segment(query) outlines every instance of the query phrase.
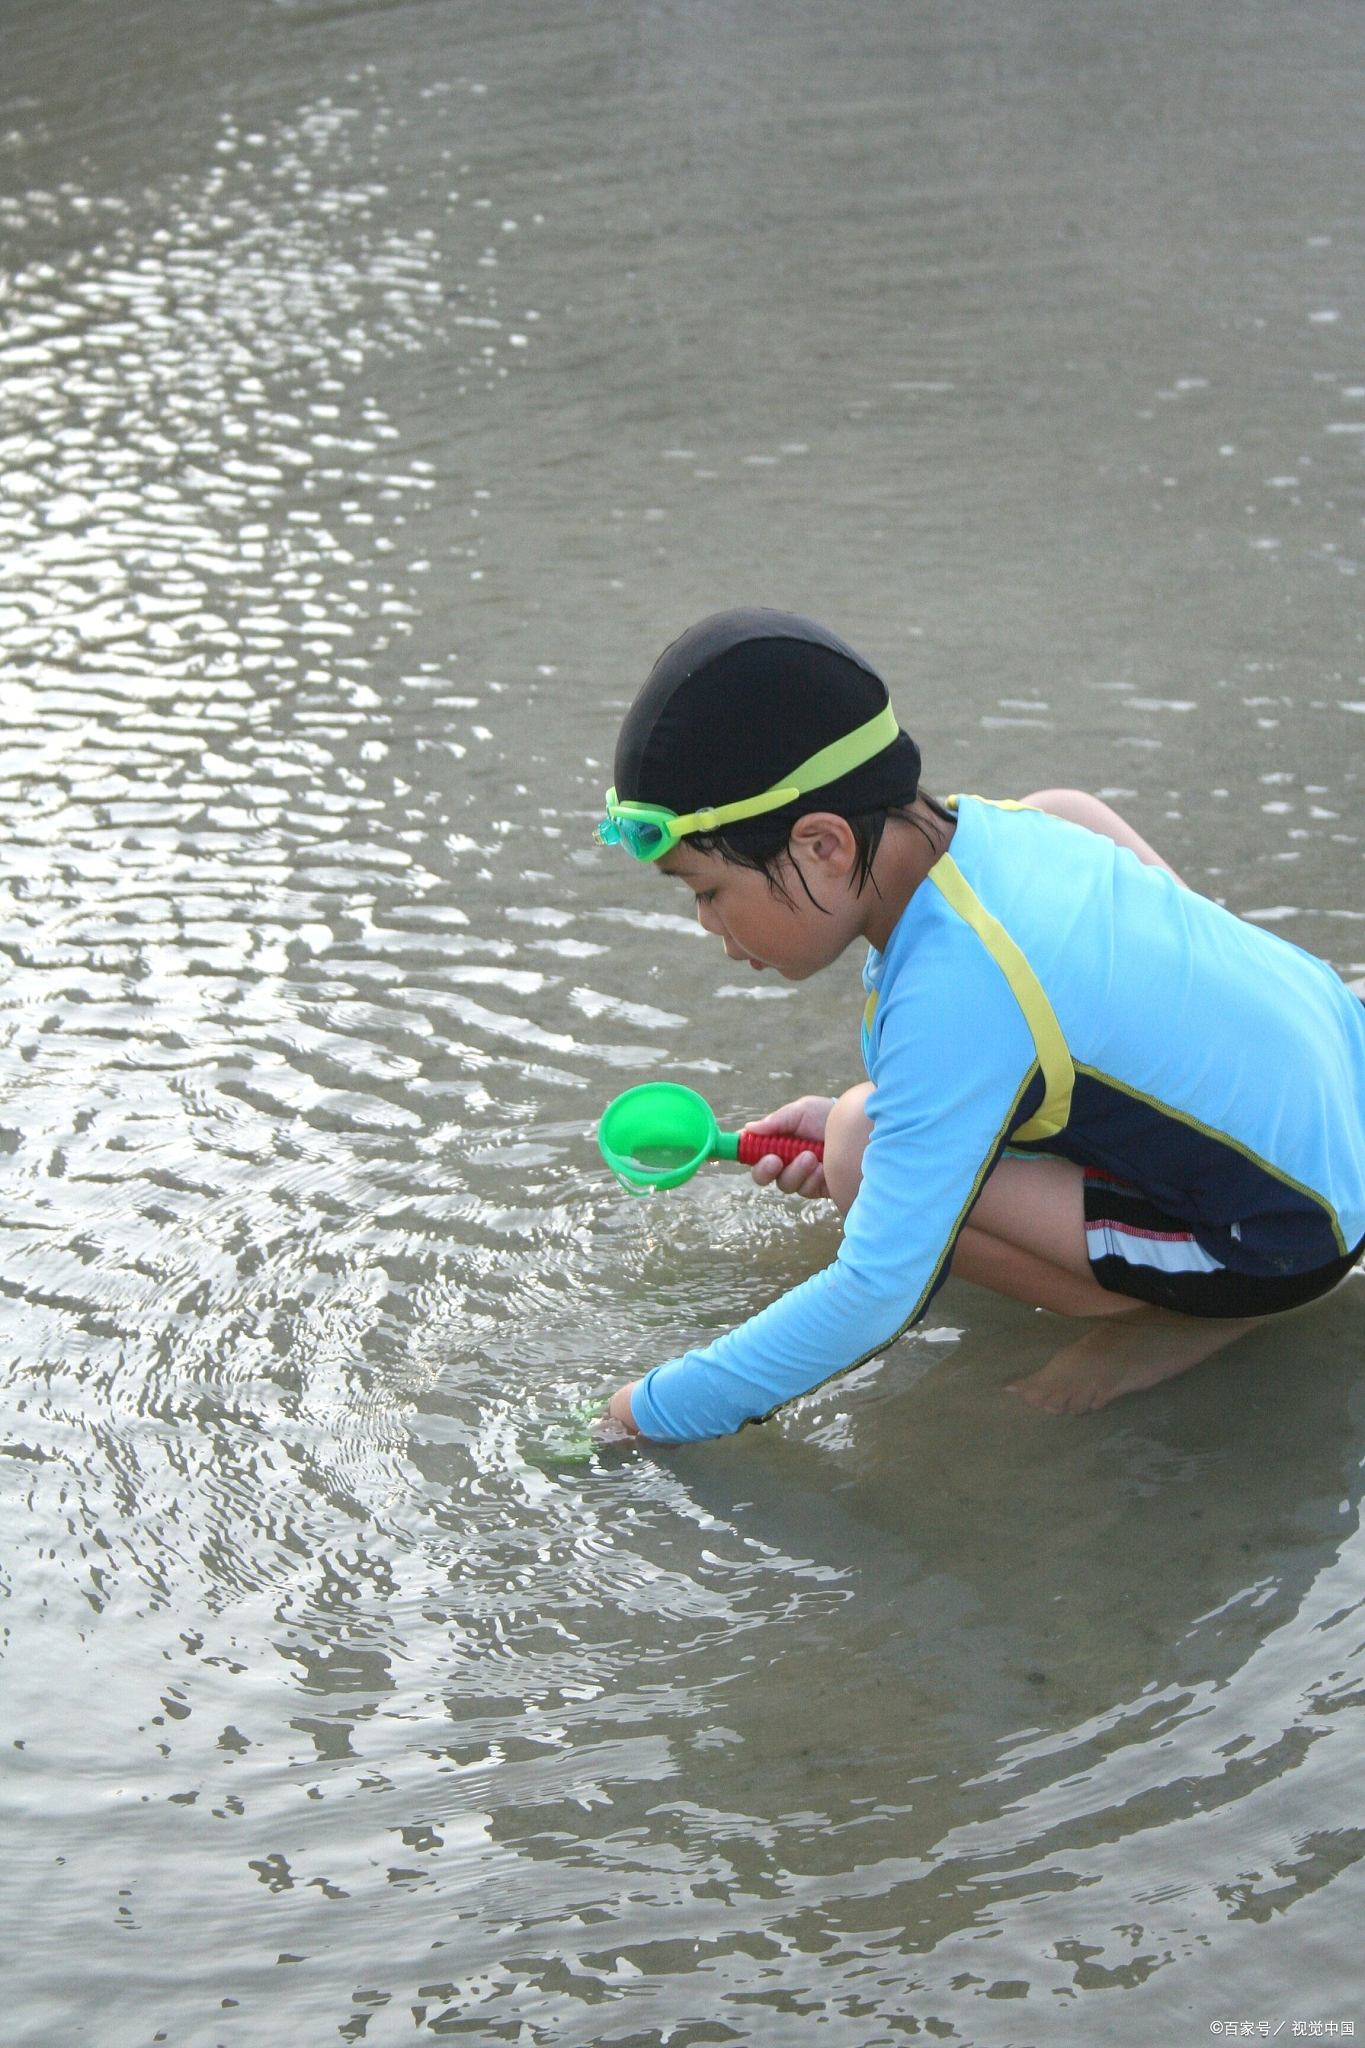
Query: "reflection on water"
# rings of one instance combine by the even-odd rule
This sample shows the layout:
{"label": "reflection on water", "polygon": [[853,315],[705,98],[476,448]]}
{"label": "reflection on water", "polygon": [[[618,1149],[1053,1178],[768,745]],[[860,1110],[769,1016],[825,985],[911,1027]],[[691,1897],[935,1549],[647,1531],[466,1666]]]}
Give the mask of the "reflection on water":
{"label": "reflection on water", "polygon": [[[1074,1423],[1023,1410],[1002,1389],[1056,1348],[1058,1324],[950,1287],[928,1331],[738,1440],[658,1455],[585,1454],[583,1410],[629,1371],[743,1315],[834,1253],[836,1224],[720,1170],[642,1202],[614,1186],[592,1140],[602,1104],[646,1073],[699,1077],[724,1122],[855,1077],[857,962],[798,990],[735,977],[664,884],[594,850],[589,837],[619,711],[663,641],[698,612],[754,595],[823,615],[882,662],[938,787],[1100,786],[1206,889],[1362,976],[1359,808],[1360,238],[1346,212],[1360,64],[1344,11],[1310,8],[1314,32],[1131,16],[859,14],[604,10],[559,21],[534,10],[147,7],[73,69],[65,13],[11,7],[0,155],[0,592],[4,1506],[7,2039],[673,2041],[1021,2041],[1203,2037],[1212,2019],[1349,2019],[1362,1895],[1360,1283],[1159,1391]],[[1281,156],[1237,155],[1272,103]]]}

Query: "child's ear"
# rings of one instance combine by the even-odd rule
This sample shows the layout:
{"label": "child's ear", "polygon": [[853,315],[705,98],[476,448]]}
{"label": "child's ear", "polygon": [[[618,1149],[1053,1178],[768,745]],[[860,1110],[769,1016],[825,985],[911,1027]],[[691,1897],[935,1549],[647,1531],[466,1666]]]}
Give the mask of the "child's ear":
{"label": "child's ear", "polygon": [[853,832],[845,819],[830,813],[811,813],[797,821],[791,834],[794,851],[798,847],[829,873],[841,878],[856,865],[857,848]]}

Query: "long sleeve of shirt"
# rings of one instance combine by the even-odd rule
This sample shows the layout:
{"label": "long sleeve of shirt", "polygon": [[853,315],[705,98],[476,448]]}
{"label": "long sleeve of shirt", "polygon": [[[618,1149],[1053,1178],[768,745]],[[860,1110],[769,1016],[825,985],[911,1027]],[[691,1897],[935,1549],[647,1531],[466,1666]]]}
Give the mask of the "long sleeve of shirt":
{"label": "long sleeve of shirt", "polygon": [[644,1435],[663,1440],[694,1440],[728,1433],[882,1350],[921,1315],[945,1275],[955,1237],[1008,1135],[1037,1090],[1034,1042],[1000,969],[934,888],[922,886],[896,927],[881,966],[868,1108],[874,1127],[863,1161],[863,1178],[836,1261],[719,1340],[651,1370],[633,1391],[631,1412]]}

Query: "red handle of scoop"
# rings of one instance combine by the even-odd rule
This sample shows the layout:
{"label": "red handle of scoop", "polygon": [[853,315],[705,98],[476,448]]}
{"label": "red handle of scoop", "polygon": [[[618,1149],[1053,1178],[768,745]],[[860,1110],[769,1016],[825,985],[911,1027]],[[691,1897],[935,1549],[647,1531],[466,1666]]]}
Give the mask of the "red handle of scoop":
{"label": "red handle of scoop", "polygon": [[751,1167],[765,1157],[776,1155],[789,1164],[804,1153],[810,1153],[819,1161],[823,1161],[824,1151],[823,1142],[745,1131],[739,1134],[737,1158],[742,1163]]}

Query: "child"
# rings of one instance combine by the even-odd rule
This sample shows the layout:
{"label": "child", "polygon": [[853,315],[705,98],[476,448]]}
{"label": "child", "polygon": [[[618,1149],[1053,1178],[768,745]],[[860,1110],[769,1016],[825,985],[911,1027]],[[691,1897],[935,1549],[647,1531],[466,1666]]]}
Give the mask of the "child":
{"label": "child", "polygon": [[1079,791],[1046,791],[1020,804],[931,797],[919,790],[920,751],[896,723],[883,681],[835,636],[794,615],[746,608],[707,618],[666,649],[622,725],[600,837],[684,883],[729,956],[801,981],[865,938],[863,1057],[870,1080],[834,1101],[804,1096],[749,1127],[824,1142],[824,1159],[762,1160],[753,1178],[838,1204],[846,1225],[837,1261],[716,1342],[661,1365],[613,1396],[610,1413],[629,1434],[680,1441],[728,1433],[885,1349],[920,1318],[949,1272],[1057,1314],[1109,1319],[1016,1390],[1042,1407],[1081,1410],[1191,1367],[1260,1317],[1294,1308],[1334,1288],[1365,1248],[1365,1009],[1325,964],[1192,893],[1117,814]]}

